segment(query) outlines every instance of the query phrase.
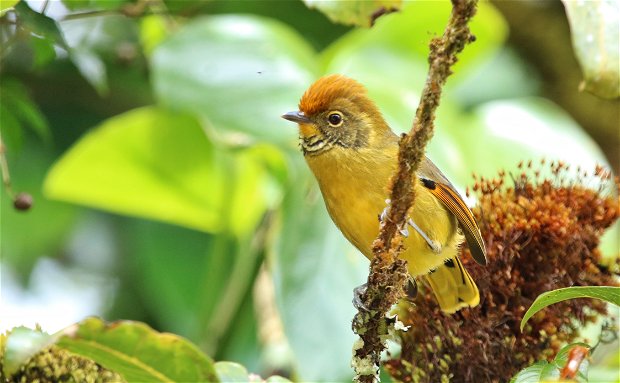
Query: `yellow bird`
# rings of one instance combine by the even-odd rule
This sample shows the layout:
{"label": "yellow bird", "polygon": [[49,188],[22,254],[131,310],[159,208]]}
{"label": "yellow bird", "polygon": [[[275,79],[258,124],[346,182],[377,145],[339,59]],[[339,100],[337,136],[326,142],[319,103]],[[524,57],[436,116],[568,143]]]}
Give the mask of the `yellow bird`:
{"label": "yellow bird", "polygon": [[[318,181],[329,215],[346,238],[369,259],[373,256],[372,244],[379,231],[379,217],[386,207],[390,179],[397,168],[398,136],[393,133],[375,104],[368,97],[365,87],[352,79],[339,75],[330,75],[320,79],[310,86],[301,98],[298,111],[286,113],[281,117],[299,124],[301,149],[308,165]],[[471,212],[454,187],[434,164],[425,156],[416,175],[418,182],[414,182],[416,201],[407,225],[413,229],[405,240],[401,257],[407,261],[411,277],[426,276],[442,310],[447,313],[453,313],[463,307],[476,306],[479,302],[479,293],[476,285],[457,257],[458,247],[464,236],[475,260],[482,265],[486,264],[486,252],[479,228]]]}

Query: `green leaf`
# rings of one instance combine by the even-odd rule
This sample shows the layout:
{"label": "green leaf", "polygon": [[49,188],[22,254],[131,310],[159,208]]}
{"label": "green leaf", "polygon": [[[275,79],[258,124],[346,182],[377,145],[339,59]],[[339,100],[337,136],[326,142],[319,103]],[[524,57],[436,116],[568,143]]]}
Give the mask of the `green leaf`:
{"label": "green leaf", "polygon": [[593,0],[585,1],[563,0],[570,26],[573,45],[575,52],[585,78],[584,89],[596,95],[605,98],[616,98],[620,96],[620,43],[620,2],[612,0]]}
{"label": "green leaf", "polygon": [[545,380],[551,379],[556,380],[559,376],[559,371],[555,365],[546,361],[539,361],[528,367],[522,370],[516,375],[511,379],[510,383],[538,383]]}
{"label": "green leaf", "polygon": [[215,147],[207,138],[198,122],[188,115],[151,107],[145,107],[111,118],[80,139],[51,169],[44,185],[45,193],[51,198],[84,205],[123,214],[158,220],[208,232],[228,230],[241,237],[253,231],[267,208],[279,202],[280,186],[267,172],[267,162],[278,163],[279,151],[271,147],[260,146],[232,153]]}
{"label": "green leaf", "polygon": [[[210,121],[219,133],[243,132],[253,139],[292,144],[296,140],[297,132],[290,124],[280,118],[281,114],[296,108],[297,100],[316,75],[316,59],[312,50],[304,40],[289,27],[270,19],[250,16],[212,16],[198,18],[190,22],[180,30],[155,48],[152,58],[153,79],[155,92],[161,102],[172,107],[197,113]],[[230,137],[239,142],[239,134]]]}
{"label": "green leaf", "polygon": [[5,13],[13,8],[20,0],[0,0],[0,17],[2,17]]}
{"label": "green leaf", "polygon": [[49,198],[85,205],[118,213],[160,220],[205,231],[216,231],[222,228],[222,212],[228,181],[221,162],[225,159],[206,138],[200,125],[191,117],[183,114],[170,112],[153,107],[145,107],[111,118],[81,138],[50,170],[44,184],[44,191]]}
{"label": "green leaf", "polygon": [[21,22],[34,34],[54,42],[64,48],[68,49],[67,45],[61,32],[55,20],[31,9],[26,1],[20,1],[15,7],[15,9]]}
{"label": "green leaf", "polygon": [[118,373],[128,382],[218,382],[217,376],[211,359],[200,351],[197,347],[185,339],[170,333],[159,333],[141,322],[123,321],[107,324],[97,318],[89,318],[61,332],[62,337],[58,341],[57,345],[69,351],[91,359],[108,369]]}
{"label": "green leaf", "polygon": [[27,362],[31,357],[50,345],[55,341],[55,337],[43,332],[23,327],[16,327],[7,336],[2,360],[0,364],[2,365],[4,376],[10,377],[19,370],[21,366]]}
{"label": "green leaf", "polygon": [[323,13],[333,22],[349,25],[365,26],[367,27],[373,24],[375,16],[383,12],[397,11],[401,8],[402,0],[370,0],[331,1],[311,0],[304,0],[304,3],[310,8],[315,8]]}
{"label": "green leaf", "polygon": [[521,322],[520,328],[522,332],[527,321],[536,313],[549,305],[570,299],[581,298],[593,298],[602,300],[620,307],[620,287],[606,286],[578,286],[574,287],[563,288],[543,293],[537,297],[525,314]]}

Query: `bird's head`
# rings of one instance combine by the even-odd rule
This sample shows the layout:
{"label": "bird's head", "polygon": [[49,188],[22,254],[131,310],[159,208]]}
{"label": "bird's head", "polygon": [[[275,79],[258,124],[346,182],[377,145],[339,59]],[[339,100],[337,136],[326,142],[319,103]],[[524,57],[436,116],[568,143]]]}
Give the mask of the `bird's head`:
{"label": "bird's head", "polygon": [[391,132],[377,107],[368,97],[365,87],[356,81],[341,75],[330,75],[321,78],[311,85],[301,98],[298,111],[285,113],[282,117],[299,124],[301,146],[304,155],[315,155],[324,153],[334,148],[345,148],[358,149],[371,146],[378,136],[382,136]]}

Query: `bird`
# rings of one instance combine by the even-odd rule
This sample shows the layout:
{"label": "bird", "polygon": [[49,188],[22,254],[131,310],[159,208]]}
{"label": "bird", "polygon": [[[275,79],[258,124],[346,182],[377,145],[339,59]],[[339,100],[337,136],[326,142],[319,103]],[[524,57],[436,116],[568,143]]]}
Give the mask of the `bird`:
{"label": "bird", "polygon": [[[285,113],[280,117],[298,124],[300,147],[306,162],[317,181],[328,213],[342,234],[368,259],[373,258],[372,245],[380,230],[380,219],[389,203],[388,197],[390,180],[397,168],[399,138],[392,130],[362,84],[346,76],[333,74],[318,79],[303,94],[298,105],[298,110]],[[478,264],[485,265],[487,261],[485,246],[479,227],[471,211],[450,181],[428,157],[424,156],[414,177],[415,201],[406,224],[413,229],[404,239],[404,248],[400,256],[407,261],[407,269],[412,282],[421,277],[426,279],[437,300],[441,310],[449,315],[465,307],[473,307],[479,304],[479,291],[474,281],[458,257],[460,243],[466,240],[473,258]]]}

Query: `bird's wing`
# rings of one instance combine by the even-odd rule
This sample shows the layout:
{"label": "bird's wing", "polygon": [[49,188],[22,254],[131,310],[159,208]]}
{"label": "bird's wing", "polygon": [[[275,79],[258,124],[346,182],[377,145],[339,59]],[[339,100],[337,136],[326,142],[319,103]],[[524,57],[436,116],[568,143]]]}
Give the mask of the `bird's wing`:
{"label": "bird's wing", "polygon": [[471,253],[475,261],[482,265],[486,265],[486,252],[484,243],[477,223],[472,213],[455,188],[437,167],[426,156],[419,167],[418,175],[422,183],[434,196],[440,200],[457,219],[463,231]]}

